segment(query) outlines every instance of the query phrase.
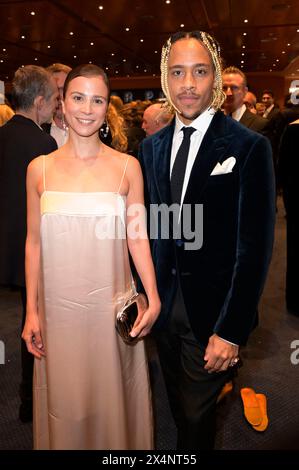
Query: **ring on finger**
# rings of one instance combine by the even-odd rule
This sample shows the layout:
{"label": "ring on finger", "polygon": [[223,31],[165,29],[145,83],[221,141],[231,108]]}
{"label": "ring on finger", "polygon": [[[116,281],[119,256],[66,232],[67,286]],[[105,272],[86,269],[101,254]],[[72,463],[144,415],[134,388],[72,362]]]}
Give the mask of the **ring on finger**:
{"label": "ring on finger", "polygon": [[237,356],[236,358],[232,359],[229,365],[229,367],[233,367],[238,363],[239,359]]}

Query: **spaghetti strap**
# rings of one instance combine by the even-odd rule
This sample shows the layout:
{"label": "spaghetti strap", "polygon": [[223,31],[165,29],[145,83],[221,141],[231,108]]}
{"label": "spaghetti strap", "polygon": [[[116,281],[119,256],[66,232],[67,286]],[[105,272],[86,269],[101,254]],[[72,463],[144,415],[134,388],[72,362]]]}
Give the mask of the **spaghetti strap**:
{"label": "spaghetti strap", "polygon": [[43,155],[43,190],[46,191],[46,166],[45,157],[47,156]]}
{"label": "spaghetti strap", "polygon": [[128,163],[130,157],[128,155],[125,165],[124,170],[120,183],[117,193],[119,193],[122,185],[123,181],[126,171]]}

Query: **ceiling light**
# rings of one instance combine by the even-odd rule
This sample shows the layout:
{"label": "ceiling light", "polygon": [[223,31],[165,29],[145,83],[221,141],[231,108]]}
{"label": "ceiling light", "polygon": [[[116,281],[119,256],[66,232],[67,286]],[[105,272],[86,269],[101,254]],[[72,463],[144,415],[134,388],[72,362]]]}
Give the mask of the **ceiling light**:
{"label": "ceiling light", "polygon": [[243,36],[246,36],[248,34],[245,32],[244,31]]}
{"label": "ceiling light", "polygon": [[140,42],[144,42],[144,39],[140,39]]}
{"label": "ceiling light", "polygon": [[283,51],[282,50],[282,54],[285,54],[287,52]]}
{"label": "ceiling light", "polygon": [[244,52],[240,55],[244,56],[246,54]]}
{"label": "ceiling light", "polygon": [[76,55],[72,56],[76,59],[78,57]]}
{"label": "ceiling light", "polygon": [[123,59],[123,62],[126,62],[126,59]]}
{"label": "ceiling light", "polygon": [[274,62],[273,67],[276,67],[276,64]]}
{"label": "ceiling light", "polygon": [[167,1],[164,3],[169,4],[171,3],[171,0],[165,0]]}
{"label": "ceiling light", "polygon": [[116,54],[112,53],[111,52],[111,56],[114,56]]}
{"label": "ceiling light", "polygon": [[184,28],[182,27],[186,26],[184,24],[180,24],[180,27]]}
{"label": "ceiling light", "polygon": [[109,70],[109,67],[105,67],[106,70]]}
{"label": "ceiling light", "polygon": [[241,60],[241,64],[244,64],[244,60]]}
{"label": "ceiling light", "polygon": [[92,64],[92,61],[89,61],[89,64]]}
{"label": "ceiling light", "polygon": [[0,62],[3,63],[3,60],[1,58]]}
{"label": "ceiling light", "polygon": [[156,55],[158,52],[157,50],[154,51]]}
{"label": "ceiling light", "polygon": [[290,42],[289,44],[288,42],[287,46],[291,46]]}
{"label": "ceiling light", "polygon": [[136,68],[139,68],[139,65],[136,65]]}
{"label": "ceiling light", "polygon": [[68,34],[72,35],[75,33],[71,32]]}
{"label": "ceiling light", "polygon": [[244,23],[248,23],[248,19],[244,19]]}
{"label": "ceiling light", "polygon": [[35,57],[34,60],[37,61],[39,59]]}
{"label": "ceiling light", "polygon": [[25,36],[23,35],[22,34],[21,39],[25,39]]}
{"label": "ceiling light", "polygon": [[247,47],[244,45],[241,47],[244,49]]}
{"label": "ceiling light", "polygon": [[33,16],[35,15],[35,12],[33,11],[32,10],[30,14]]}
{"label": "ceiling light", "polygon": [[95,44],[92,42],[89,44],[92,46]]}
{"label": "ceiling light", "polygon": [[125,31],[128,31],[126,32],[130,31],[130,29],[128,26],[126,29],[125,27]]}
{"label": "ceiling light", "polygon": [[279,59],[276,59],[276,62],[279,62]]}
{"label": "ceiling light", "polygon": [[102,5],[98,7],[100,9],[98,10],[103,10],[104,7]]}
{"label": "ceiling light", "polygon": [[50,49],[51,47],[51,45],[48,45],[47,48]]}
{"label": "ceiling light", "polygon": [[147,71],[147,69],[144,69],[145,74]]}
{"label": "ceiling light", "polygon": [[6,48],[3,48],[3,52],[6,52]]}
{"label": "ceiling light", "polygon": [[119,73],[117,69],[115,72],[117,75]]}
{"label": "ceiling light", "polygon": [[299,29],[297,29],[297,32],[299,32]]}

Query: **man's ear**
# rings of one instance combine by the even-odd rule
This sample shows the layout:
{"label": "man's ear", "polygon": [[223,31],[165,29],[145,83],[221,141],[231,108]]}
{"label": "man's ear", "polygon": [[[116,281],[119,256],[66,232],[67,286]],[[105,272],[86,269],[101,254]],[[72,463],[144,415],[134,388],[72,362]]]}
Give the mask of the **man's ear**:
{"label": "man's ear", "polygon": [[34,99],[34,106],[39,110],[43,107],[45,100],[43,96],[40,95],[38,96]]}

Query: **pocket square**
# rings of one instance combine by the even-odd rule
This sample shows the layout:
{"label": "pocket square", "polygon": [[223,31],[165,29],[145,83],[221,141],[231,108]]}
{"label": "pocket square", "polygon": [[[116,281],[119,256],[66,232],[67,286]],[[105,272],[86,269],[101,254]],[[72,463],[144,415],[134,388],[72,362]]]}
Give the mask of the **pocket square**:
{"label": "pocket square", "polygon": [[221,163],[223,164],[217,163],[217,164],[214,168],[212,172],[211,171],[211,176],[224,174],[231,173],[236,161],[235,157],[230,157]]}

